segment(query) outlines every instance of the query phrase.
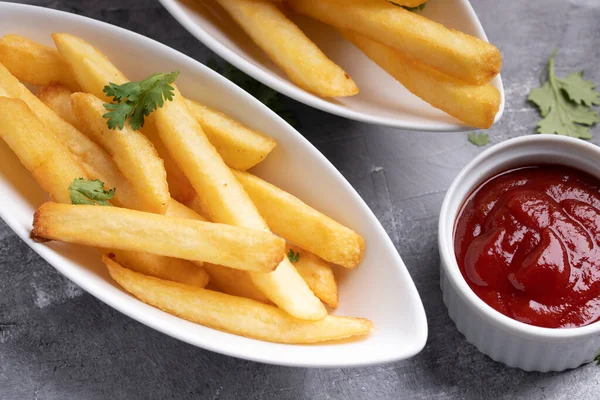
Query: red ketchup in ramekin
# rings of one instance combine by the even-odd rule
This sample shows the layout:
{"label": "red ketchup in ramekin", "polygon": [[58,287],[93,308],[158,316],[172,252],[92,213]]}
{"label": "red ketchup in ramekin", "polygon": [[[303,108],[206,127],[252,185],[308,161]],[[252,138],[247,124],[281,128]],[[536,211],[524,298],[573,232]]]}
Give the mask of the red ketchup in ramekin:
{"label": "red ketchup in ramekin", "polygon": [[463,276],[476,295],[499,312],[521,322],[541,327],[560,328],[584,326],[600,320],[600,181],[584,172],[564,166],[540,165],[511,170],[495,176],[478,187],[470,196],[462,207],[454,229],[454,244],[457,261]]}

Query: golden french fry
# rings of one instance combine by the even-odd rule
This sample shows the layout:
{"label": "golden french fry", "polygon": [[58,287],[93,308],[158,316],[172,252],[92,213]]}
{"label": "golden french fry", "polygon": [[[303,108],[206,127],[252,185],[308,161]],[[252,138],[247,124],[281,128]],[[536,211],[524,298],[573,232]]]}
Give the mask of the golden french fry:
{"label": "golden french fry", "polygon": [[6,142],[22,163],[33,175],[42,188],[56,201],[67,203],[71,202],[68,189],[75,179],[88,176],[77,160],[70,152],[42,123],[22,100],[0,97],[0,137]]}
{"label": "golden french fry", "polygon": [[51,131],[57,139],[65,145],[81,162],[84,169],[89,177],[93,179],[101,179],[108,188],[119,187],[112,202],[116,205],[124,206],[127,201],[127,207],[142,210],[144,205],[135,194],[135,189],[123,176],[114,163],[109,155],[91,140],[59,116],[34,95],[9,72],[4,66],[0,63],[0,95],[23,100],[47,129]]}
{"label": "golden french fry", "polygon": [[286,252],[293,251],[293,255],[297,256],[297,261],[292,263],[294,266],[316,296],[333,309],[337,308],[338,302],[338,289],[334,274],[330,266],[323,260],[313,254],[293,245],[286,244]]}
{"label": "golden french fry", "polygon": [[188,179],[179,167],[160,138],[160,137],[156,128],[153,123],[146,123],[141,131],[151,142],[154,146],[157,152],[163,161],[167,176],[167,180],[170,193],[173,198],[184,203],[196,197],[196,193]]}
{"label": "golden french fry", "polygon": [[365,246],[364,240],[360,235],[307,205],[297,198],[281,189],[247,172],[234,171],[236,177],[241,183],[272,231],[304,249],[311,252],[327,261],[349,268],[356,268],[362,259]]}
{"label": "golden french fry", "polygon": [[210,276],[210,281],[222,292],[232,295],[252,299],[267,304],[272,304],[269,300],[256,286],[249,275],[243,271],[204,262],[203,267]]}
{"label": "golden french fry", "polygon": [[20,80],[35,85],[47,85],[53,83],[61,83],[73,90],[79,90],[79,86],[71,74],[67,65],[55,49],[37,43],[33,41],[15,34],[8,34],[0,39],[0,62],[15,76]]}
{"label": "golden french fry", "polygon": [[[191,114],[177,88],[174,84],[174,101],[168,101],[151,115],[148,124],[156,124],[159,135],[166,147],[197,192],[202,193],[202,201],[212,221],[253,229],[266,230],[266,225],[243,189],[207,138],[199,124]],[[286,258],[282,262],[275,271],[268,273],[251,272],[251,277],[255,285],[273,302],[297,318],[306,319],[321,319],[328,313],[319,300],[311,291]],[[74,75],[83,89],[95,94],[93,90],[98,88],[100,82],[105,82],[113,77],[124,77],[121,73],[112,65],[100,51],[82,40],[66,34],[54,34],[53,37],[59,51],[65,58],[74,71],[79,71]],[[113,78],[114,83],[124,83]]]}
{"label": "golden french fry", "polygon": [[286,343],[311,343],[369,334],[373,329],[372,321],[360,318],[328,316],[318,321],[305,321],[293,318],[278,308],[248,299],[159,279],[143,275],[126,269],[105,255],[103,261],[107,267],[112,278],[127,291],[146,303],[184,319],[210,327],[246,337],[273,342]]}
{"label": "golden french fry", "polygon": [[187,100],[186,104],[193,116],[197,119],[210,142],[220,154],[226,164],[232,168],[239,170],[246,170],[254,166],[266,158],[276,145],[275,140],[251,129],[236,121],[224,114],[203,105],[195,101]]}
{"label": "golden french fry", "polygon": [[252,39],[290,78],[293,82],[302,88],[323,97],[332,97],[351,96],[357,94],[359,90],[354,82],[344,70],[333,62],[290,20],[280,11],[276,5],[268,1],[254,0],[217,0]]}
{"label": "golden french fry", "polygon": [[136,272],[166,280],[185,284],[198,287],[205,287],[209,281],[209,276],[204,269],[187,260],[158,256],[153,254],[127,251],[111,250],[115,255],[119,263]]}
{"label": "golden french fry", "polygon": [[166,212],[170,196],[163,161],[158,155],[151,142],[141,133],[133,129],[127,124],[121,129],[110,130],[103,115],[108,111],[103,107],[103,102],[92,94],[82,93],[74,93],[71,97],[73,113],[78,120],[83,133],[93,140],[111,155],[115,163],[123,174],[132,184],[136,190],[138,198],[145,203],[144,211],[162,214]]}
{"label": "golden french fry", "polygon": [[289,3],[296,12],[306,15],[343,30],[351,30],[400,51],[408,57],[461,80],[476,84],[486,83],[499,73],[502,62],[501,54],[496,47],[484,41],[461,32],[449,29],[416,13],[405,10],[386,1],[375,2],[371,0],[291,0]]}
{"label": "golden french fry", "polygon": [[110,82],[118,84],[122,84],[128,81],[125,77],[108,59],[105,55],[88,42],[76,36],[65,33],[53,33],[52,37],[59,52],[67,62],[75,79],[84,91],[90,93],[103,100],[110,101],[103,92],[104,87]]}
{"label": "golden french fry", "polygon": [[494,87],[488,84],[482,85],[469,84],[443,74],[427,66],[412,60],[391,48],[351,31],[344,31],[343,35],[370,58],[407,88],[411,92],[433,106],[466,123],[478,128],[489,128],[493,123],[501,102],[500,92]]}
{"label": "golden french fry", "polygon": [[121,208],[51,203],[46,203],[37,210],[34,219],[32,237],[42,240],[57,240],[97,247],[142,252],[190,260],[204,261],[239,269],[259,271],[272,271],[283,259],[284,240],[270,233],[256,230],[181,218],[170,217]]}
{"label": "golden french fry", "polygon": [[73,113],[72,108],[71,97],[70,97],[73,92],[65,86],[61,84],[48,84],[50,85],[41,86],[38,92],[37,96],[45,105],[51,109],[63,119],[78,129],[80,129],[79,122]]}

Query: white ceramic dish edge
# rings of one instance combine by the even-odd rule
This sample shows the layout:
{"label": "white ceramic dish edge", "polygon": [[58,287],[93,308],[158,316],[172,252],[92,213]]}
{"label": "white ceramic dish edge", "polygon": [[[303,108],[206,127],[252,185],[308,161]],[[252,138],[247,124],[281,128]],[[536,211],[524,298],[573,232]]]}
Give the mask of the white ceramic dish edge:
{"label": "white ceramic dish edge", "polygon": [[579,328],[559,329],[541,328],[516,321],[496,311],[476,296],[462,276],[455,258],[453,239],[454,223],[465,198],[482,182],[497,173],[520,166],[549,163],[572,166],[600,178],[600,165],[596,162],[600,157],[600,148],[578,139],[549,135],[534,135],[512,139],[494,146],[479,155],[462,170],[450,186],[442,205],[439,222],[440,280],[444,302],[459,331],[482,352],[497,361],[529,371],[560,371],[576,367],[593,359],[600,348],[600,322]]}
{"label": "white ceramic dish edge", "polygon": [[[392,265],[387,266],[389,274],[401,277],[404,300],[410,303],[408,310],[398,306],[396,319],[403,314],[410,317],[406,331],[385,332],[383,346],[398,345],[376,354],[375,342],[377,333],[366,339],[348,342],[308,346],[280,345],[253,340],[218,331],[185,321],[147,305],[128,295],[108,278],[105,270],[91,251],[72,251],[73,247],[57,245],[50,246],[33,242],[29,237],[32,215],[35,205],[8,182],[0,172],[0,188],[4,195],[0,216],[32,249],[69,279],[106,304],[152,328],[193,345],[224,354],[255,361],[283,365],[309,367],[348,367],[387,363],[410,357],[416,354],[424,347],[427,336],[427,325],[423,307],[413,282],[391,241],[378,221],[358,194],[335,168],[303,137],[280,118],[251,96],[224,78],[192,59],[159,43],[132,32],[97,21],[63,12],[20,4],[0,3],[0,22],[6,18],[1,30],[21,26],[18,21],[27,20],[31,22],[27,28],[30,34],[43,28],[96,37],[96,43],[100,40],[120,39],[123,45],[134,43],[141,48],[129,51],[128,57],[136,60],[148,50],[156,52],[155,58],[170,66],[174,64],[190,75],[205,77],[204,87],[217,87],[226,92],[230,101],[221,100],[223,110],[249,124],[263,124],[265,133],[273,133],[280,143],[280,149],[258,169],[258,174],[265,173],[285,188],[285,178],[277,175],[280,168],[270,171],[268,165],[286,159],[283,148],[295,146],[294,152],[302,156],[287,155],[291,159],[287,166],[292,170],[296,163],[305,164],[303,158],[311,162],[304,172],[316,178],[311,182],[298,182],[297,192],[318,184],[319,176],[332,186],[332,195],[344,195],[345,204],[324,206],[335,217],[352,226],[353,220],[344,221],[343,209],[357,212],[356,223],[371,223],[364,228],[383,240],[370,243],[371,254],[380,250],[391,257]],[[198,86],[191,76],[182,76],[181,87],[192,91]],[[37,185],[21,166],[22,179],[32,187]],[[242,112],[235,106],[243,103],[247,116],[235,115]],[[311,200],[317,201],[323,194],[307,193]],[[40,202],[41,190],[35,190],[36,201]],[[78,262],[88,261],[87,268],[81,267]],[[403,346],[402,338],[412,341]],[[346,284],[351,286],[356,279],[352,278]],[[321,168],[320,175],[314,170]],[[354,303],[351,297],[347,303]],[[21,33],[17,28],[12,32]]]}

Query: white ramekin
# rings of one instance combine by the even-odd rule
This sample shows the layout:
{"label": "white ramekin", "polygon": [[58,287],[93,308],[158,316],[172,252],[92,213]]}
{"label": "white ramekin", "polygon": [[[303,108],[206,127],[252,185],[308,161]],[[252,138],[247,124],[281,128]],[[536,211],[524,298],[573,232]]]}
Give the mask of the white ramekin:
{"label": "white ramekin", "polygon": [[496,311],[480,299],[470,288],[460,272],[455,256],[453,240],[453,230],[456,218],[465,199],[485,180],[498,173],[515,167],[540,164],[556,164],[575,167],[600,179],[600,148],[578,139],[551,135],[533,135],[509,140],[492,147],[478,156],[465,167],[454,180],[445,197],[441,210],[439,222],[439,250],[441,259],[440,280],[444,302],[459,331],[482,352],[497,361],[529,371],[559,371],[577,367],[592,360],[600,349],[600,322],[578,328],[561,329],[541,328],[516,321]]}

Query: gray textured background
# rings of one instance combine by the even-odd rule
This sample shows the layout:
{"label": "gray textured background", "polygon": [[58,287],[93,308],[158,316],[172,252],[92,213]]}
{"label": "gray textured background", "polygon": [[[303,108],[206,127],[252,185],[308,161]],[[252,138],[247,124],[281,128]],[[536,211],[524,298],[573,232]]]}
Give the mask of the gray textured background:
{"label": "gray textured background", "polygon": [[[87,294],[54,271],[0,222],[0,399],[147,399],[152,398],[263,399],[487,399],[491,398],[564,399],[597,399],[600,386],[600,368],[591,365],[559,374],[528,373],[503,366],[482,355],[459,334],[448,317],[439,288],[436,228],[438,212],[445,192],[452,179],[469,160],[484,149],[468,144],[465,133],[440,133],[406,132],[348,121],[289,101],[303,125],[300,131],[334,163],[369,204],[383,224],[406,263],[422,297],[428,318],[430,334],[426,349],[413,359],[386,366],[355,369],[312,370],[278,367],[237,360],[193,347],[154,331],[118,313]],[[537,112],[524,101],[528,91],[537,85],[540,72],[552,50],[559,48],[557,72],[562,74],[583,68],[590,79],[600,83],[600,0],[472,0],[491,41],[499,47],[504,57],[503,76],[507,99],[504,117],[489,133],[493,144],[511,137],[533,133]],[[155,0],[30,0],[26,2],[68,11],[118,25],[158,40],[203,62],[213,55],[182,28]],[[600,129],[595,129],[595,142],[600,144]]]}

